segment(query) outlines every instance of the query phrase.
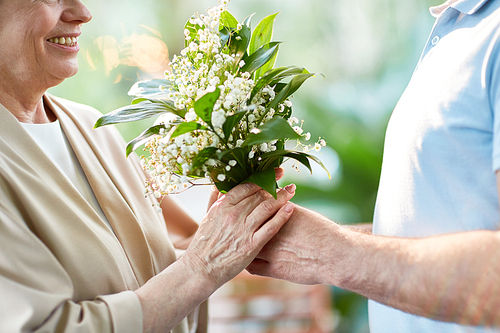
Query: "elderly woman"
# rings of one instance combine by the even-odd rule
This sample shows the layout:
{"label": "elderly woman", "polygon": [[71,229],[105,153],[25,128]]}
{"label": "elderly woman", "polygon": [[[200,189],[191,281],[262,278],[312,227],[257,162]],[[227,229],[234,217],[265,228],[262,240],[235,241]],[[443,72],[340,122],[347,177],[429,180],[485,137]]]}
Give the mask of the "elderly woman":
{"label": "elderly woman", "polygon": [[0,0],[0,194],[0,332],[7,332],[126,332],[159,331],[187,332],[194,330],[186,318],[218,288],[246,267],[269,239],[278,231],[291,214],[292,205],[286,202],[293,196],[295,187],[291,185],[281,191],[275,201],[254,185],[241,185],[216,201],[202,222],[186,252],[177,261],[164,222],[180,225],[190,219],[166,198],[163,203],[163,216],[152,207],[152,201],[143,197],[143,173],[136,158],[124,159],[122,140],[113,128],[91,130],[99,113],[88,107],[50,96],[45,91],[77,72],[78,39],[82,25],[91,19],[91,14],[80,0]]}

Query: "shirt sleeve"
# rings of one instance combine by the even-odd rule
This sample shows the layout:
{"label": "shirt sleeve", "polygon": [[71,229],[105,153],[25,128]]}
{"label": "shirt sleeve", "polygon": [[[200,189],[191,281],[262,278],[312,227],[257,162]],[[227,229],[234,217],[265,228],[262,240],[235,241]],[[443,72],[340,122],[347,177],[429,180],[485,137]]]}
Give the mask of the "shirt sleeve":
{"label": "shirt sleeve", "polygon": [[68,274],[47,247],[30,229],[20,218],[19,214],[10,212],[0,203],[0,312],[1,316],[0,325],[0,332],[100,332],[133,333],[142,332],[142,311],[140,301],[133,291],[125,291],[117,294],[97,296],[95,299],[78,302],[72,301],[73,291],[72,282]]}
{"label": "shirt sleeve", "polygon": [[488,93],[490,104],[492,110],[493,128],[492,164],[492,168],[494,172],[500,169],[500,72],[500,30],[496,34],[493,38],[486,52],[485,59],[481,74],[482,85],[486,87]]}

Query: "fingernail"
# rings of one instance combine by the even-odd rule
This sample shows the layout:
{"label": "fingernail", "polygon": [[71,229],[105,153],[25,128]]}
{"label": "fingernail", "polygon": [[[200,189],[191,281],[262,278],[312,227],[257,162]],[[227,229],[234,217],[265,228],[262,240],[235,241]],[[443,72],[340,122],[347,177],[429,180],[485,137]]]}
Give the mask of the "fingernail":
{"label": "fingernail", "polygon": [[284,189],[291,194],[293,194],[294,193],[296,189],[296,185],[292,183],[293,184],[290,184],[286,186],[285,187]]}
{"label": "fingernail", "polygon": [[294,207],[292,203],[288,202],[285,206],[285,210],[287,213],[291,213],[292,212]]}

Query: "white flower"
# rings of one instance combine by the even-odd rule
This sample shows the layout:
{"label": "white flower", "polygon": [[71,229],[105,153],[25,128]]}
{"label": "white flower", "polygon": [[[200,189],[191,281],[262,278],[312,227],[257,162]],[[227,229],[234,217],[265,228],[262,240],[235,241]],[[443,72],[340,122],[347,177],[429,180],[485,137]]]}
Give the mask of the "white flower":
{"label": "white flower", "polygon": [[[245,84],[245,80],[243,78],[237,77],[236,77],[233,82],[234,85],[239,86],[243,84],[244,82]],[[241,62],[240,63],[241,65]]]}
{"label": "white flower", "polygon": [[274,90],[269,87],[265,87],[262,91],[262,93],[269,95],[269,97],[272,101],[273,98],[274,100],[275,94]]}
{"label": "white flower", "polygon": [[190,110],[187,114],[186,112],[185,119],[188,123],[189,122],[196,120],[197,116],[197,115],[194,110],[195,109],[190,109]]}
{"label": "white flower", "polygon": [[297,134],[301,135],[303,131],[303,130],[302,128],[298,126],[294,126],[293,129]]}
{"label": "white flower", "polygon": [[304,136],[306,141],[310,140],[311,136],[310,132],[307,132]]}
{"label": "white flower", "polygon": [[319,144],[322,146],[320,147],[325,147],[326,145],[326,141],[324,139],[320,139],[319,142]]}
{"label": "white flower", "polygon": [[223,110],[218,111],[212,112],[212,124],[214,127],[215,128],[222,128],[226,120],[225,113]]}
{"label": "white flower", "polygon": [[[236,159],[230,160],[226,164],[219,160],[210,159],[194,170],[193,163],[201,151],[213,147],[215,152],[219,153],[242,146],[248,133],[260,133],[258,125],[266,123],[278,114],[283,114],[292,104],[287,100],[270,109],[267,105],[276,97],[273,88],[266,84],[250,101],[248,100],[256,84],[249,72],[240,70],[248,64],[241,60],[236,60],[235,55],[226,54],[227,49],[223,49],[219,33],[220,15],[226,10],[229,0],[218,0],[219,5],[206,10],[208,15],[195,14],[190,20],[191,25],[197,29],[184,29],[183,33],[188,46],[178,55],[174,55],[170,64],[171,71],[165,73],[165,79],[171,83],[162,90],[177,108],[185,110],[184,120],[178,116],[164,123],[165,128],[159,136],[152,137],[145,146],[149,153],[148,157],[143,157],[141,164],[144,169],[150,171],[151,177],[146,183],[146,193],[153,196],[165,195],[178,192],[192,186],[190,176],[212,178],[216,181],[227,181],[232,169],[240,164]],[[197,115],[193,104],[207,93],[213,92],[216,88],[220,88],[220,94],[211,111],[211,117],[209,126]],[[211,128],[203,131],[193,131],[173,138],[169,135],[176,126],[184,121],[197,123]],[[253,146],[247,157],[253,164],[262,153],[277,151],[277,140]],[[223,128],[227,118],[240,112],[248,114],[238,122],[231,133],[224,133]],[[288,122],[305,140],[310,139],[310,133],[303,134],[301,121],[293,116]],[[318,143],[312,147],[297,141],[298,147],[307,150],[315,150],[327,144],[319,138]],[[239,24],[237,29],[247,28]]]}
{"label": "white flower", "polygon": [[215,166],[217,163],[218,162],[214,159],[208,159],[206,162],[207,165],[210,166]]}
{"label": "white flower", "polygon": [[313,149],[318,152],[321,150],[321,145],[319,143],[315,143],[314,147]]}
{"label": "white flower", "polygon": [[220,82],[220,81],[219,77],[215,76],[211,78],[209,82],[210,85],[213,86],[217,86]]}

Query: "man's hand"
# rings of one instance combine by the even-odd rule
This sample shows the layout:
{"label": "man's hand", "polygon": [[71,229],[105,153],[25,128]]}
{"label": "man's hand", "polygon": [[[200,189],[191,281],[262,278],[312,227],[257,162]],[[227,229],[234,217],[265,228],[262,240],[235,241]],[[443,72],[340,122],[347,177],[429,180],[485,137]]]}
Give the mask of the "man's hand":
{"label": "man's hand", "polygon": [[321,250],[330,248],[331,243],[335,241],[331,237],[340,226],[318,214],[299,206],[295,206],[294,212],[289,220],[282,228],[278,234],[268,243],[264,247],[251,264],[246,268],[250,273],[260,275],[281,279],[303,284],[312,284],[327,283],[322,276],[323,269],[331,266],[331,262],[324,262],[331,259]]}

